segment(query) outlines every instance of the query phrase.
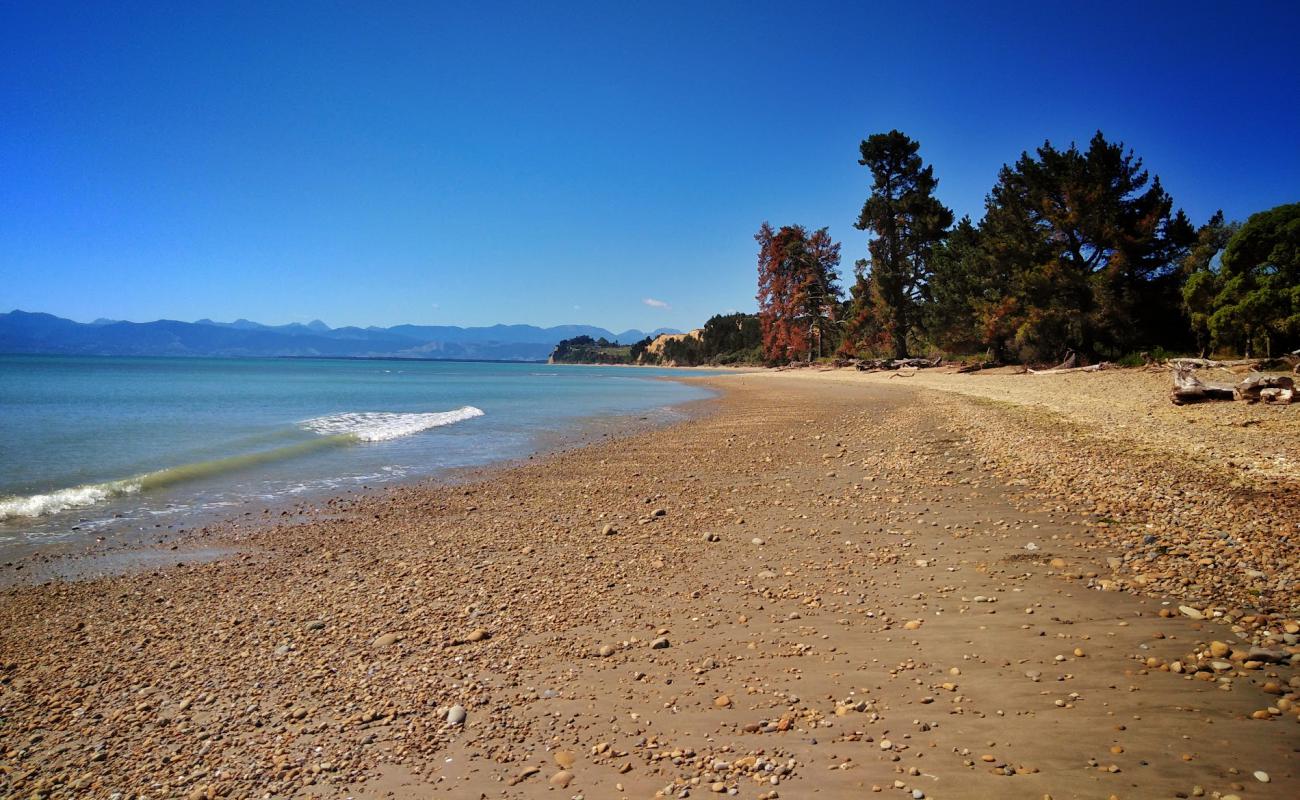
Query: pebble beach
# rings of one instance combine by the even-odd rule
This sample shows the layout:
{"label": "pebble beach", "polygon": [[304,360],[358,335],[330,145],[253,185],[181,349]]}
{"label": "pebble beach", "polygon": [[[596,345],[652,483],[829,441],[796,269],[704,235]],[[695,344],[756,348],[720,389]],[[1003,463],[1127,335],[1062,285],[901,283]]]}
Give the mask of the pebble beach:
{"label": "pebble beach", "polygon": [[195,530],[186,546],[224,555],[85,580],[14,583],[0,593],[0,796],[112,798],[769,798],[1291,798],[1300,796],[1300,603],[1300,410],[1294,407],[1170,407],[1165,377],[1134,370],[1054,377],[925,373],[909,378],[805,370],[682,378],[719,391],[687,420],[506,467],[332,499],[278,518]]}

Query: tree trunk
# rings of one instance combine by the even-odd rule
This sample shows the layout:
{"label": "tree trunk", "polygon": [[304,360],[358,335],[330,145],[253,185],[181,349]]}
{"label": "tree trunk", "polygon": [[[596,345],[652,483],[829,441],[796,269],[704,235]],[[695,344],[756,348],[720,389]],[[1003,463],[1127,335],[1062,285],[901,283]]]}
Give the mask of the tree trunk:
{"label": "tree trunk", "polygon": [[895,313],[895,319],[893,329],[894,359],[907,359],[907,325],[903,316],[903,312],[900,310]]}

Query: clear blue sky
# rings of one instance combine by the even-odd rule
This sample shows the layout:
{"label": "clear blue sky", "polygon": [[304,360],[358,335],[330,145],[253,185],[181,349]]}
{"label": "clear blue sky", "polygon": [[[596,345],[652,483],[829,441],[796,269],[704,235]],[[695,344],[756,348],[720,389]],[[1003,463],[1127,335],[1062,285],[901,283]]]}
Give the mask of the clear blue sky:
{"label": "clear blue sky", "polygon": [[1149,2],[1081,3],[520,3],[60,3],[0,0],[0,309],[42,310],[78,319],[248,318],[275,323],[321,318],[331,324],[585,322],[613,328],[699,325],[711,313],[754,307],[754,233],[761,221],[826,226],[844,243],[844,273],[865,250],[865,237],[851,228],[869,184],[856,147],[870,133],[898,128],[920,140],[950,207],[977,217],[999,167],[1044,140],[1085,142],[1097,128],[1133,147],[1198,224],[1221,206],[1232,219],[1300,197],[1300,12],[1296,3]]}

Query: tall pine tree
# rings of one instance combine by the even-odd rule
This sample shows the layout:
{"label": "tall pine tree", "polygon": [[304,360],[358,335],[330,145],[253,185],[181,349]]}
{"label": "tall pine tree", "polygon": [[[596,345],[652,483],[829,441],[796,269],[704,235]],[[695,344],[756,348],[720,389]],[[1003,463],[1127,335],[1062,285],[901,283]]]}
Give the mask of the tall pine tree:
{"label": "tall pine tree", "polygon": [[908,337],[920,320],[919,305],[924,298],[935,247],[942,241],[953,222],[953,213],[932,195],[937,185],[932,167],[924,165],[919,155],[919,143],[895,129],[888,133],[876,134],[861,142],[859,164],[868,168],[873,176],[871,194],[865,202],[855,227],[873,234],[868,246],[869,258],[860,264],[858,280],[855,284],[849,338],[858,343],[870,337],[873,328],[885,332],[895,358],[908,357]]}

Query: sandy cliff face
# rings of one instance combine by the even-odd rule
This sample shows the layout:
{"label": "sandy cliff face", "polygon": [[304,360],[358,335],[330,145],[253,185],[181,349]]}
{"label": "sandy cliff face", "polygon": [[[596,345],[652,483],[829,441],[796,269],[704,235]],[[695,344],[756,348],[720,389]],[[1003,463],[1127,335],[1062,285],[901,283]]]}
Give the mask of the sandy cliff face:
{"label": "sandy cliff face", "polygon": [[[668,366],[676,366],[675,362],[669,361],[656,361],[663,356],[665,347],[669,341],[679,341],[687,339],[702,340],[703,328],[692,330],[686,333],[676,334],[661,334],[648,344],[645,351],[646,355],[642,356],[639,363],[661,363]],[[655,359],[647,358],[654,355]]]}

